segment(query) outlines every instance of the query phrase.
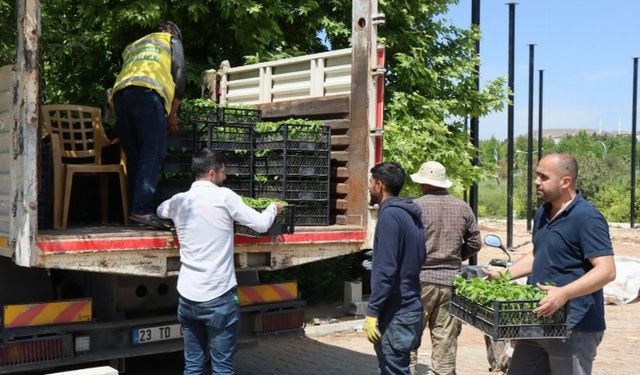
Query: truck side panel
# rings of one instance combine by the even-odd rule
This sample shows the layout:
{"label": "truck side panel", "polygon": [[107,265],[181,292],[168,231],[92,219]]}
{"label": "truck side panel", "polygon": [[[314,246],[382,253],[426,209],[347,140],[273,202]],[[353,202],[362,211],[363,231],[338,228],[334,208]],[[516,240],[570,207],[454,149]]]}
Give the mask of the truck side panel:
{"label": "truck side panel", "polygon": [[0,254],[5,255],[9,252],[8,242],[10,227],[10,156],[11,138],[10,134],[11,114],[11,81],[12,65],[0,66]]}

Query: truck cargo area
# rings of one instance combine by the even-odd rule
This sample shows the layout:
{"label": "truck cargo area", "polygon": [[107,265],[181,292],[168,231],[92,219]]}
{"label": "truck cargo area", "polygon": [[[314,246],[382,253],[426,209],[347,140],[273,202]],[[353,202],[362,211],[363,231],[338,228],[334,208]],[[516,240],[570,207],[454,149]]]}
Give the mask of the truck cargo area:
{"label": "truck cargo area", "polygon": [[[86,227],[82,226],[59,230],[40,230],[36,243],[40,250],[37,262],[39,267],[91,271],[161,277],[177,275],[180,265],[177,238],[173,232],[148,229],[138,229],[119,226],[100,226]],[[360,251],[366,235],[366,228],[349,225],[333,225],[322,227],[295,227],[295,233],[286,235],[254,237],[235,235],[235,263],[237,271],[248,270],[275,270]]]}

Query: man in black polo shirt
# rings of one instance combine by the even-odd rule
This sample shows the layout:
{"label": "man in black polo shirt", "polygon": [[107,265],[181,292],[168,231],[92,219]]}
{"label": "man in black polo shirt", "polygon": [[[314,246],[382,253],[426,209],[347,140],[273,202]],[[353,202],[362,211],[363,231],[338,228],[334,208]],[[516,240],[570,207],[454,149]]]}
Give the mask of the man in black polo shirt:
{"label": "man in black polo shirt", "polygon": [[570,154],[554,153],[541,159],[537,167],[536,185],[538,196],[544,203],[538,210],[534,219],[533,237],[534,249],[508,269],[514,279],[529,275],[528,283],[547,291],[547,295],[533,312],[539,316],[550,316],[569,301],[569,321],[570,335],[567,339],[517,340],[508,374],[591,374],[593,360],[605,329],[603,294],[602,288],[615,278],[616,273],[612,247],[607,222],[601,214],[576,191],[576,183],[578,168],[575,158]]}

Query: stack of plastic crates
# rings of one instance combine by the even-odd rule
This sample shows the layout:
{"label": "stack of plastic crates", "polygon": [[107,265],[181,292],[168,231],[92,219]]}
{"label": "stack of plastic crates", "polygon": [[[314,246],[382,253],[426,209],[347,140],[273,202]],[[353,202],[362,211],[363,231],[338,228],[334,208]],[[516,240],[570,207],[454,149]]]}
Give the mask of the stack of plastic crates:
{"label": "stack of plastic crates", "polygon": [[53,161],[51,143],[48,139],[46,142],[43,141],[40,148],[39,159],[40,165],[38,191],[38,229],[51,229],[53,225],[52,201],[53,203]]}
{"label": "stack of plastic crates", "polygon": [[168,134],[166,142],[166,154],[162,165],[160,179],[157,186],[155,197],[156,203],[160,203],[178,193],[186,191],[190,188],[193,178],[191,170],[191,162],[195,148],[193,132],[188,123],[189,114],[181,112],[179,121],[181,128],[177,134]]}
{"label": "stack of plastic crates", "polygon": [[216,116],[192,116],[192,125],[197,148],[206,147],[224,154],[227,160],[226,167],[227,178],[224,185],[238,194],[249,197],[253,197],[253,170],[254,148],[254,127],[261,117],[261,111],[254,109],[225,107],[215,108]]}
{"label": "stack of plastic crates", "polygon": [[282,199],[295,206],[295,225],[330,225],[329,207],[330,155],[330,127],[322,125],[313,125],[294,123],[289,124],[283,123],[276,131],[260,132],[256,133],[255,180],[255,197],[276,198]]}

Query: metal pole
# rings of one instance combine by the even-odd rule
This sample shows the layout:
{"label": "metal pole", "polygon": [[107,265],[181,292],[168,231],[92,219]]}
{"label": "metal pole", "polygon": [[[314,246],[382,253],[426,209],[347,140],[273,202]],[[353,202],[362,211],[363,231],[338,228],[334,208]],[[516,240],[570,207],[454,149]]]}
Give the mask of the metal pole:
{"label": "metal pole", "polygon": [[[479,149],[479,117],[472,116],[470,123],[470,134],[472,141],[472,143],[476,149]],[[478,186],[475,182],[471,187],[469,193],[469,204],[477,219],[478,215]],[[472,12],[471,16],[472,22],[472,26],[479,28],[480,26],[480,0],[472,0]],[[480,92],[480,63],[479,59],[480,53],[480,40],[478,39],[475,43],[475,53],[478,59],[474,74],[475,74],[475,86],[477,91]],[[469,260],[469,265],[477,265],[477,256],[473,255]],[[472,165],[477,166],[479,163],[478,155],[474,154],[472,161]]]}
{"label": "metal pole", "polygon": [[513,247],[513,173],[514,151],[514,59],[515,29],[515,9],[516,3],[512,2],[508,3],[509,9],[509,33],[508,56],[508,85],[509,89],[508,100],[508,148],[507,152],[508,156],[507,169],[508,178],[507,191],[507,247]]}
{"label": "metal pole", "polygon": [[637,101],[638,61],[639,57],[633,58],[633,79],[632,114],[631,150],[631,191],[630,214],[630,227],[635,228],[635,197],[636,175],[636,145],[637,141],[636,136],[637,130],[636,126],[637,122]]}
{"label": "metal pole", "polygon": [[527,200],[526,225],[527,231],[531,231],[532,205],[533,160],[533,117],[534,73],[534,44],[529,44],[529,91],[528,100],[529,98],[528,107],[528,137],[527,160]]}
{"label": "metal pole", "polygon": [[538,162],[542,158],[543,144],[543,74],[544,70],[540,69],[539,72],[539,96],[538,131]]}

